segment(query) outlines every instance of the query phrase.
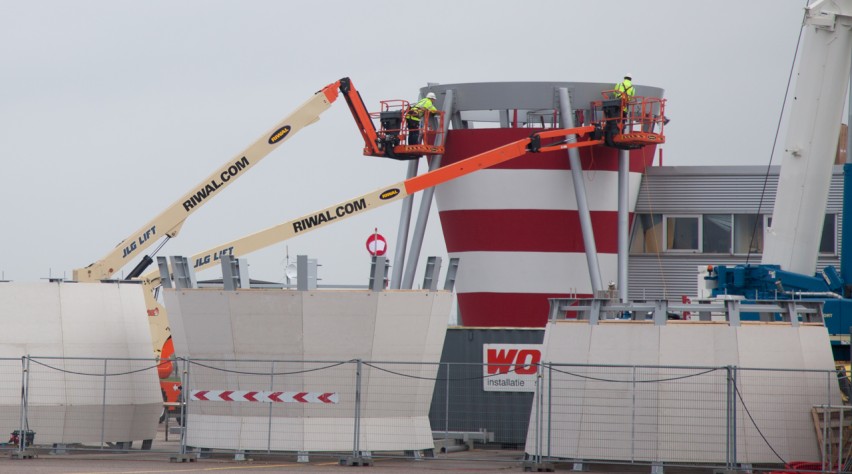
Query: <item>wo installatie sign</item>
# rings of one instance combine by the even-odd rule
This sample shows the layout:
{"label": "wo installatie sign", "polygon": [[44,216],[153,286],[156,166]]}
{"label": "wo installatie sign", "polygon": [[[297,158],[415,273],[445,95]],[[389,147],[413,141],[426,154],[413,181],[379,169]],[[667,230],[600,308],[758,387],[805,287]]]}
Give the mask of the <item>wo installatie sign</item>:
{"label": "wo installatie sign", "polygon": [[483,391],[522,392],[535,392],[536,373],[542,357],[541,352],[541,345],[525,344],[483,344],[483,387]]}

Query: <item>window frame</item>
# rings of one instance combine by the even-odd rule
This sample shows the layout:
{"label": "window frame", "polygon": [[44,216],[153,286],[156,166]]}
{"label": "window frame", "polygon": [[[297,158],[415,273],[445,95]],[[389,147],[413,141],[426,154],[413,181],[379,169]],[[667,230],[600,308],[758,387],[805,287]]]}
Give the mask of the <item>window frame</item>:
{"label": "window frame", "polygon": [[[664,253],[683,254],[688,254],[703,253],[702,249],[703,245],[702,239],[703,233],[703,229],[702,214],[684,214],[680,213],[670,214],[663,213],[662,215],[663,223],[663,244],[662,248]],[[689,218],[697,220],[697,229],[696,234],[697,244],[695,249],[675,249],[669,248],[669,218],[679,219],[682,218]]]}

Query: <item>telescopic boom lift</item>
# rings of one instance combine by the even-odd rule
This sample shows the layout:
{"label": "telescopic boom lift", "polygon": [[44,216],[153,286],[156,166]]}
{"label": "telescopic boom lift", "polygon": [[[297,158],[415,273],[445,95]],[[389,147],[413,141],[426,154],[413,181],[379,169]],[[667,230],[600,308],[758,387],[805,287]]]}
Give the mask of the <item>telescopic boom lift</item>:
{"label": "telescopic boom lift", "polygon": [[[319,116],[329,108],[338,96],[338,91],[342,93],[365,141],[364,155],[398,159],[415,159],[427,154],[439,154],[444,152],[444,147],[426,144],[404,145],[409,132],[403,118],[409,109],[409,102],[401,100],[381,101],[381,112],[369,114],[360,95],[349,78],[344,78],[326,86],[259,138],[246,149],[232,158],[171,205],[167,209],[126,238],[101,259],[85,267],[73,270],[73,280],[78,281],[97,281],[109,279],[152,244],[163,239],[150,255],[144,255],[142,259],[125,278],[129,279],[138,278],[153,261],[152,255],[159,251],[166,242],[177,235],[186,219],[203,205],[252,168],[272,151],[305,127],[319,120]],[[443,114],[439,113],[423,117],[422,134],[425,142],[434,142],[437,134],[430,125],[432,116],[442,130]],[[380,119],[381,127],[377,130],[372,121],[373,117]]]}

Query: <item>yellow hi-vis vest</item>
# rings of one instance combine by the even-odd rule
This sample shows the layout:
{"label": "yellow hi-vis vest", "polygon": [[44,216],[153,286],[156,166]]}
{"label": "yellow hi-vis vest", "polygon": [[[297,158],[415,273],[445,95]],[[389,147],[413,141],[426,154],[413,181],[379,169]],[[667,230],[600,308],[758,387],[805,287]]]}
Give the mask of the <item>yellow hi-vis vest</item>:
{"label": "yellow hi-vis vest", "polygon": [[420,117],[424,115],[426,109],[433,113],[437,113],[437,109],[434,106],[431,99],[427,98],[423,98],[410,108],[409,112],[406,115],[406,119],[412,119],[410,120],[420,121]]}
{"label": "yellow hi-vis vest", "polygon": [[632,85],[632,81],[626,79],[619,83],[614,86],[614,92],[615,98],[621,98],[622,94],[626,94],[628,99],[633,97],[635,94],[635,89]]}

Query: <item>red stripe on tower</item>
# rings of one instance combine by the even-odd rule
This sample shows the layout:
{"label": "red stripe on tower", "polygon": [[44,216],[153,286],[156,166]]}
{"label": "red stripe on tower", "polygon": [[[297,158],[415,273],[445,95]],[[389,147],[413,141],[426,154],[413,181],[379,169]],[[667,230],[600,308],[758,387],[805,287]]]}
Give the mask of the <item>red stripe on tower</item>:
{"label": "red stripe on tower", "polygon": [[[439,186],[436,192],[437,204],[449,255],[460,258],[459,272],[456,279],[461,325],[472,326],[541,327],[545,325],[549,308],[548,297],[591,296],[592,290],[567,151],[529,154]],[[603,284],[617,280],[617,242],[618,150],[601,146],[579,149],[587,201],[589,205]],[[524,128],[452,129],[447,136],[447,148],[441,164],[446,165],[528,136],[537,129]],[[653,160],[654,146],[630,151],[629,201],[631,221],[642,173]]]}

